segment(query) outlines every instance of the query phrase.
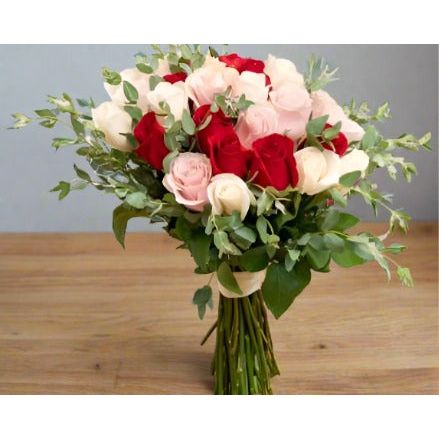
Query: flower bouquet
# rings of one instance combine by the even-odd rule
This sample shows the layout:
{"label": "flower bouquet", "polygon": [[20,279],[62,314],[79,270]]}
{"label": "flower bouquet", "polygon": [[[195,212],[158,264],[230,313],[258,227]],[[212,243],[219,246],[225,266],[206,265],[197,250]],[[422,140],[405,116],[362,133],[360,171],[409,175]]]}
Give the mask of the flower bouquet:
{"label": "flower bouquet", "polygon": [[[103,67],[102,73],[110,100],[96,106],[92,99],[72,99],[67,93],[47,98],[51,108],[37,109],[33,118],[16,113],[14,128],[20,128],[35,120],[48,129],[62,123],[72,128],[72,136],[53,138],[55,149],[74,146],[77,154],[88,162],[95,176],[74,165],[76,176],[72,181],[62,181],[52,189],[63,199],[72,191],[90,186],[115,195],[122,203],[113,211],[113,228],[116,238],[123,246],[128,221],[136,216],[163,223],[165,231],[192,254],[198,274],[211,274],[209,282],[196,291],[193,299],[202,320],[208,307],[213,308],[213,290],[219,290],[218,317],[202,343],[216,330],[216,344],[212,367],[215,394],[271,394],[271,377],[279,373],[266,308],[278,319],[310,282],[312,271],[329,272],[331,261],[345,268],[375,260],[390,278],[392,266],[404,285],[412,286],[409,268],[401,267],[391,256],[405,249],[401,244],[384,245],[383,239],[396,227],[407,230],[408,215],[391,207],[391,196],[380,192],[369,178],[377,168],[386,168],[393,180],[400,170],[408,182],[416,172],[414,164],[395,154],[400,148],[412,151],[429,147],[429,133],[419,139],[409,134],[387,140],[379,134],[373,123],[390,117],[388,105],[384,104],[375,111],[369,110],[367,103],[340,106],[323,88],[334,79],[334,73],[323,61],[312,57],[304,77],[291,61],[270,56],[264,61],[228,54],[219,55],[213,47],[204,52],[200,46],[170,45],[167,51],[154,45],[150,54],[137,53],[135,67],[118,72]],[[360,219],[342,210],[353,196],[360,196],[375,212],[380,207],[389,212],[389,231],[382,236],[348,232]]]}

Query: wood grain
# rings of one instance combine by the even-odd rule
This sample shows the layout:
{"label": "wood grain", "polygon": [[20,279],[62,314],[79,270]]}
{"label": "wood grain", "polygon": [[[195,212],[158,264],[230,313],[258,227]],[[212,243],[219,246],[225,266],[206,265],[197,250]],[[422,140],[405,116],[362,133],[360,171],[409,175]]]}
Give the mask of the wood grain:
{"label": "wood grain", "polygon": [[[164,234],[132,234],[128,236],[126,252],[121,249],[110,234],[0,234],[0,394],[194,394],[211,393],[212,381],[209,368],[213,347],[212,339],[202,348],[199,342],[216,316],[209,311],[205,321],[199,321],[191,301],[193,292],[205,279],[192,273],[193,265],[186,251],[175,251],[176,243]],[[417,223],[407,237],[397,236],[394,241],[406,243],[409,250],[399,258],[401,264],[411,266],[416,283],[415,289],[403,289],[395,279],[388,284],[381,270],[373,264],[347,270],[334,266],[331,274],[315,274],[311,284],[281,320],[271,322],[281,373],[273,382],[275,393],[282,394],[393,394],[439,393],[437,235],[437,224]],[[368,230],[385,230],[383,225],[368,225]]]}

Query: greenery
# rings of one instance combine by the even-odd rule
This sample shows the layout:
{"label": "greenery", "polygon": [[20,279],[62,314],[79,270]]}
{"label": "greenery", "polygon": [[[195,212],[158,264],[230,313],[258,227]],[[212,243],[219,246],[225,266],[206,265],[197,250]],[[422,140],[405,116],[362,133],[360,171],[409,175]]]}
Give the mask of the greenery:
{"label": "greenery", "polygon": [[[389,233],[398,228],[407,231],[409,215],[391,206],[391,196],[381,192],[369,178],[377,168],[384,168],[393,180],[401,173],[408,182],[416,173],[416,166],[399,155],[399,151],[416,151],[429,148],[430,134],[418,138],[408,133],[388,140],[381,135],[375,125],[391,117],[387,102],[372,112],[367,103],[357,104],[353,101],[344,108],[346,115],[366,128],[362,141],[352,143],[349,147],[363,149],[370,158],[370,165],[364,176],[357,172],[343,176],[338,187],[312,197],[299,193],[293,188],[280,192],[271,187],[261,188],[249,181],[249,186],[256,199],[243,223],[238,212],[228,216],[213,215],[207,206],[203,212],[190,212],[176,202],[174,196],[166,191],[162,184],[163,173],[153,169],[134,154],[111,149],[105,142],[103,133],[94,127],[89,110],[96,106],[91,98],[74,100],[65,92],[60,96],[49,96],[47,108],[36,110],[33,116],[15,113],[13,128],[21,128],[34,121],[47,129],[66,125],[71,132],[64,137],[55,137],[52,144],[55,149],[74,147],[81,162],[88,162],[92,175],[75,164],[73,178],[69,181],[61,181],[52,189],[61,200],[71,192],[91,186],[98,190],[113,194],[121,201],[113,213],[113,232],[123,247],[128,221],[138,216],[163,223],[166,231],[181,242],[181,247],[189,250],[196,264],[195,272],[201,274],[216,273],[221,284],[239,297],[241,292],[233,273],[241,271],[253,272],[268,269],[261,296],[276,319],[282,315],[310,281],[312,272],[328,272],[332,263],[346,268],[374,260],[390,278],[393,267],[404,286],[413,286],[409,268],[399,266],[392,256],[404,250],[403,246],[396,244],[385,245],[381,239],[366,232],[350,232],[358,223],[359,219],[343,210],[351,197],[359,196],[376,212],[383,208],[389,215]],[[173,72],[191,72],[203,64],[205,57],[199,45],[171,45],[166,53],[160,46],[154,46],[152,54],[136,53],[136,67],[141,73],[152,74],[165,55]],[[163,104],[161,110],[165,128],[165,142],[170,152],[164,162],[165,172],[172,161],[180,152],[197,150],[196,133],[210,123],[209,117],[197,128],[189,112],[185,111],[181,121],[175,121],[167,105]],[[143,115],[137,106],[138,90],[114,71],[105,67],[101,72],[105,81],[113,85],[121,84],[126,98],[125,110],[130,116],[134,127]],[[322,148],[322,144],[336,137],[341,129],[341,123],[325,129],[328,116],[308,121],[306,144]],[[335,79],[336,70],[331,70],[323,61],[312,57],[309,62],[306,86],[310,92],[320,89]],[[211,107],[212,112],[220,110],[235,120],[252,103],[243,96],[233,98],[230,89],[217,95]],[[193,301],[201,319],[212,304],[211,289],[208,284],[196,291]],[[153,89],[162,78],[151,75],[150,84]],[[135,145],[132,134],[126,133],[129,140]]]}

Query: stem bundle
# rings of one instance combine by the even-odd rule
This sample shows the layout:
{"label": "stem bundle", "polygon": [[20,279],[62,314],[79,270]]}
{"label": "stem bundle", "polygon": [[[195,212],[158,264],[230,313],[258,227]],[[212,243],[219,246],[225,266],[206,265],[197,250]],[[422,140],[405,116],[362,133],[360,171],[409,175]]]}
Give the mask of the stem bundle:
{"label": "stem bundle", "polygon": [[216,344],[212,367],[215,383],[214,394],[272,394],[270,379],[280,373],[274,356],[272,342],[266,310],[261,292],[259,291],[249,296],[231,299],[220,295],[218,310],[218,319],[211,332],[216,328]]}

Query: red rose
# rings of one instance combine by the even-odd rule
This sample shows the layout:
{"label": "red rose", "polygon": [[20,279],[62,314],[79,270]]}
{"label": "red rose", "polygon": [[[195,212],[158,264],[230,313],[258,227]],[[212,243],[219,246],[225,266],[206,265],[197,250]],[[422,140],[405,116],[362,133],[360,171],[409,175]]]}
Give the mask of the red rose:
{"label": "red rose", "polygon": [[180,81],[185,81],[187,77],[187,74],[184,72],[179,72],[175,73],[169,74],[163,76],[163,78],[165,81],[170,83],[173,84]]}
{"label": "red rose", "polygon": [[203,129],[197,133],[197,139],[201,151],[207,155],[211,161],[213,174],[228,173],[232,173],[242,178],[247,175],[250,152],[242,146],[234,129],[232,121],[220,109],[215,113],[210,113],[210,105],[205,105],[198,108],[193,117],[195,123],[198,127],[205,121],[207,117],[212,116],[209,124]]}
{"label": "red rose", "polygon": [[[330,150],[337,153],[339,156],[343,156],[347,150],[349,146],[349,143],[345,135],[341,132],[339,132],[339,133],[335,138],[330,141],[332,145],[328,143],[322,143],[322,147],[328,150]],[[329,124],[325,124],[325,129],[330,128],[333,126]]]}
{"label": "red rose", "polygon": [[298,179],[298,173],[294,156],[294,142],[287,137],[279,134],[272,134],[253,142],[252,147],[253,155],[251,161],[250,171],[251,175],[257,174],[253,182],[263,187],[272,186],[278,190],[282,190],[286,188],[290,185],[293,187],[297,185]]}
{"label": "red rose", "polygon": [[134,130],[134,136],[138,142],[138,146],[135,152],[137,155],[157,170],[162,170],[163,168],[162,162],[165,157],[170,152],[166,146],[164,140],[165,129],[158,123],[154,112],[150,112],[145,114],[136,126]]}
{"label": "red rose", "polygon": [[225,63],[229,67],[235,68],[237,70],[241,73],[244,71],[248,71],[256,73],[263,73],[265,66],[263,61],[250,58],[243,58],[235,53],[219,56],[219,60]]}

